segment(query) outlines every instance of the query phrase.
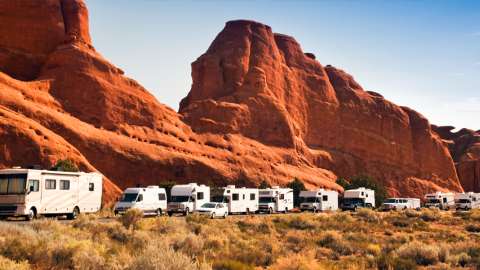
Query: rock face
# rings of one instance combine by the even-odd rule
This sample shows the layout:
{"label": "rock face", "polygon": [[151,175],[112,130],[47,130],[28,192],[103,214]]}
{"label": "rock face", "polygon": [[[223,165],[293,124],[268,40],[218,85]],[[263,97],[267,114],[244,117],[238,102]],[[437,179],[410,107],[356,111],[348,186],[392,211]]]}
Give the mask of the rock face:
{"label": "rock face", "polygon": [[[295,177],[302,179],[308,188],[323,187],[329,189],[342,190],[334,182],[338,173],[348,177],[361,172],[369,172],[382,181],[392,196],[422,196],[424,192],[439,190],[462,191],[445,143],[432,131],[427,119],[410,109],[396,106],[380,96],[365,92],[350,75],[333,67],[322,67],[312,54],[303,54],[299,44],[291,37],[272,33],[271,27],[249,21],[229,22],[204,55],[192,64],[193,87],[187,97],[182,100],[180,114],[161,103],[135,81],[124,76],[124,72],[100,56],[91,44],[88,32],[88,12],[82,0],[70,0],[27,1],[27,5],[17,5],[19,1],[0,1],[0,23],[8,26],[0,38],[0,52],[7,56],[0,58],[0,148],[0,166],[5,167],[40,164],[47,168],[59,159],[69,158],[83,170],[100,172],[107,177],[104,193],[105,202],[112,201],[121,191],[138,183],[144,186],[156,184],[166,180],[182,183],[195,182],[204,184],[211,181],[216,185],[256,186],[265,179],[275,185],[284,185]],[[19,146],[28,153],[28,159],[18,153]]]}
{"label": "rock face", "polygon": [[467,129],[462,129],[457,132],[450,132],[455,128],[451,126],[439,126],[432,125],[432,130],[436,132],[441,138],[448,142],[450,153],[455,163],[459,180],[464,190],[467,191],[480,192],[480,131],[475,131]]}

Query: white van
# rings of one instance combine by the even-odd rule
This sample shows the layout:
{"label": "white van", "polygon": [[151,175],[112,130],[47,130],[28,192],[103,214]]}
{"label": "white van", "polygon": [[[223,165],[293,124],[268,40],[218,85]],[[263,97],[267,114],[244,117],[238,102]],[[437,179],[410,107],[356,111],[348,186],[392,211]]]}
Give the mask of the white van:
{"label": "white van", "polygon": [[171,192],[171,202],[167,206],[167,211],[169,216],[171,216],[175,213],[181,213],[184,215],[195,212],[196,209],[201,207],[204,204],[210,202],[210,187],[203,185],[198,186],[196,183],[191,183],[187,185],[177,185],[172,187]]}
{"label": "white van", "polygon": [[480,193],[469,192],[467,193],[460,193],[455,195],[455,200],[457,200],[456,204],[456,208],[457,210],[462,209],[466,211],[473,208],[480,207]]}
{"label": "white van", "polygon": [[274,186],[271,188],[263,189],[259,189],[259,204],[257,213],[260,212],[266,212],[270,213],[277,212],[281,212],[286,213],[290,210],[294,208],[293,189],[280,189],[279,186]]}
{"label": "white van", "polygon": [[228,185],[227,187],[214,189],[211,193],[211,202],[223,203],[227,205],[230,213],[244,213],[249,214],[258,211],[258,189],[236,188],[235,189],[235,185]]}
{"label": "white van", "polygon": [[309,210],[314,212],[318,211],[333,210],[338,210],[338,192],[334,191],[326,191],[323,189],[318,189],[315,191],[301,191],[299,196],[302,201],[300,208],[301,212]]}
{"label": "white van", "polygon": [[437,192],[436,193],[430,194],[426,194],[425,197],[426,200],[425,207],[428,208],[433,206],[443,210],[450,210],[451,208],[455,208],[455,195],[451,193],[447,193]]}
{"label": "white van", "polygon": [[375,197],[374,190],[369,189],[365,189],[364,187],[357,188],[359,189],[348,190],[344,192],[344,198],[345,202],[342,205],[342,210],[349,210],[355,212],[359,208],[375,208]]}
{"label": "white van", "polygon": [[0,170],[0,218],[5,218],[9,216],[24,216],[28,220],[35,219],[38,214],[42,214],[48,216],[59,216],[66,215],[70,219],[76,219],[81,212],[89,213],[99,210],[101,206],[102,190],[102,183],[103,179],[101,175],[96,173],[72,172],[66,172],[60,167],[49,170],[43,170],[37,165],[33,166],[28,166],[26,170],[19,167],[12,169]]}
{"label": "white van", "polygon": [[420,199],[412,198],[389,198],[384,204],[383,202],[382,209],[385,211],[392,210],[396,211],[397,210],[404,210],[408,208],[419,210],[421,209]]}
{"label": "white van", "polygon": [[114,211],[115,215],[120,214],[124,214],[128,209],[133,208],[137,208],[143,211],[145,215],[153,215],[160,216],[167,211],[167,206],[166,193],[164,188],[160,188],[157,186],[149,186],[146,188],[129,188],[125,190],[120,199],[116,204]]}

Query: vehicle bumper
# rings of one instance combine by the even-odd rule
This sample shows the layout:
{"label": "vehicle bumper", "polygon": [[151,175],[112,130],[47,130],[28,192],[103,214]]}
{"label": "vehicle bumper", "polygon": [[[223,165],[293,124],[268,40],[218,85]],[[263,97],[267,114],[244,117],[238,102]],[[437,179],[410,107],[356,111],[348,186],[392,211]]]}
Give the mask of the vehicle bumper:
{"label": "vehicle bumper", "polygon": [[204,212],[196,211],[194,212],[200,215],[208,215],[210,216],[214,213],[212,212]]}
{"label": "vehicle bumper", "polygon": [[183,213],[185,212],[185,208],[167,208],[167,212],[178,213]]}
{"label": "vehicle bumper", "polygon": [[27,206],[23,205],[16,205],[12,206],[10,205],[8,206],[0,206],[0,216],[20,216],[27,215],[29,211],[29,209]]}
{"label": "vehicle bumper", "polygon": [[119,208],[114,210],[115,214],[123,214],[131,208]]}

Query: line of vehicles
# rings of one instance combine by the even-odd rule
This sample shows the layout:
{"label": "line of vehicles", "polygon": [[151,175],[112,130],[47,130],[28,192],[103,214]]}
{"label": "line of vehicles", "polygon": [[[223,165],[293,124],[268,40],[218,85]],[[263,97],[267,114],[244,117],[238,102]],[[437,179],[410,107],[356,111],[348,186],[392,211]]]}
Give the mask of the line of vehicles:
{"label": "line of vehicles", "polygon": [[[29,166],[25,169],[18,167],[12,169],[0,170],[0,220],[12,216],[22,216],[30,221],[40,214],[47,216],[66,216],[70,219],[76,219],[80,213],[89,213],[99,211],[102,201],[102,175],[95,173],[73,172],[64,172],[62,167],[55,167],[48,170],[42,170],[39,165]],[[115,214],[124,214],[129,208],[139,208],[147,215],[158,215],[167,214],[171,216],[175,213],[186,215],[194,212],[199,214],[225,218],[231,213],[243,213],[247,214],[280,212],[286,213],[294,208],[294,197],[293,190],[276,186],[267,189],[245,188],[238,188],[233,185],[221,188],[212,189],[206,185],[190,184],[173,186],[171,190],[171,201],[167,202],[168,198],[166,190],[155,186],[129,188],[125,190],[115,206]],[[375,208],[375,194],[374,190],[360,188],[344,191],[343,202],[340,206],[338,192],[319,189],[312,191],[301,191],[299,195],[302,201],[299,207],[301,211],[319,211],[343,209],[355,212],[361,208]],[[460,210],[469,210],[480,206],[480,193],[471,192],[459,194],[436,192],[425,196],[425,207],[437,207],[443,210],[455,209]],[[390,198],[381,206],[381,210],[397,210],[410,208],[420,210],[421,206],[420,199],[414,198]]]}

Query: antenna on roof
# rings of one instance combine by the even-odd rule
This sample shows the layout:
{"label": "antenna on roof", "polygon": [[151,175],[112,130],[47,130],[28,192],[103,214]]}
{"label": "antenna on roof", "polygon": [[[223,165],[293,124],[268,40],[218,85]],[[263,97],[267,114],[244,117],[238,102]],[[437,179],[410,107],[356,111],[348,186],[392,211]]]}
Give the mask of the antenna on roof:
{"label": "antenna on roof", "polygon": [[136,183],[136,188],[140,188],[141,186],[142,185],[138,183],[137,185]]}

